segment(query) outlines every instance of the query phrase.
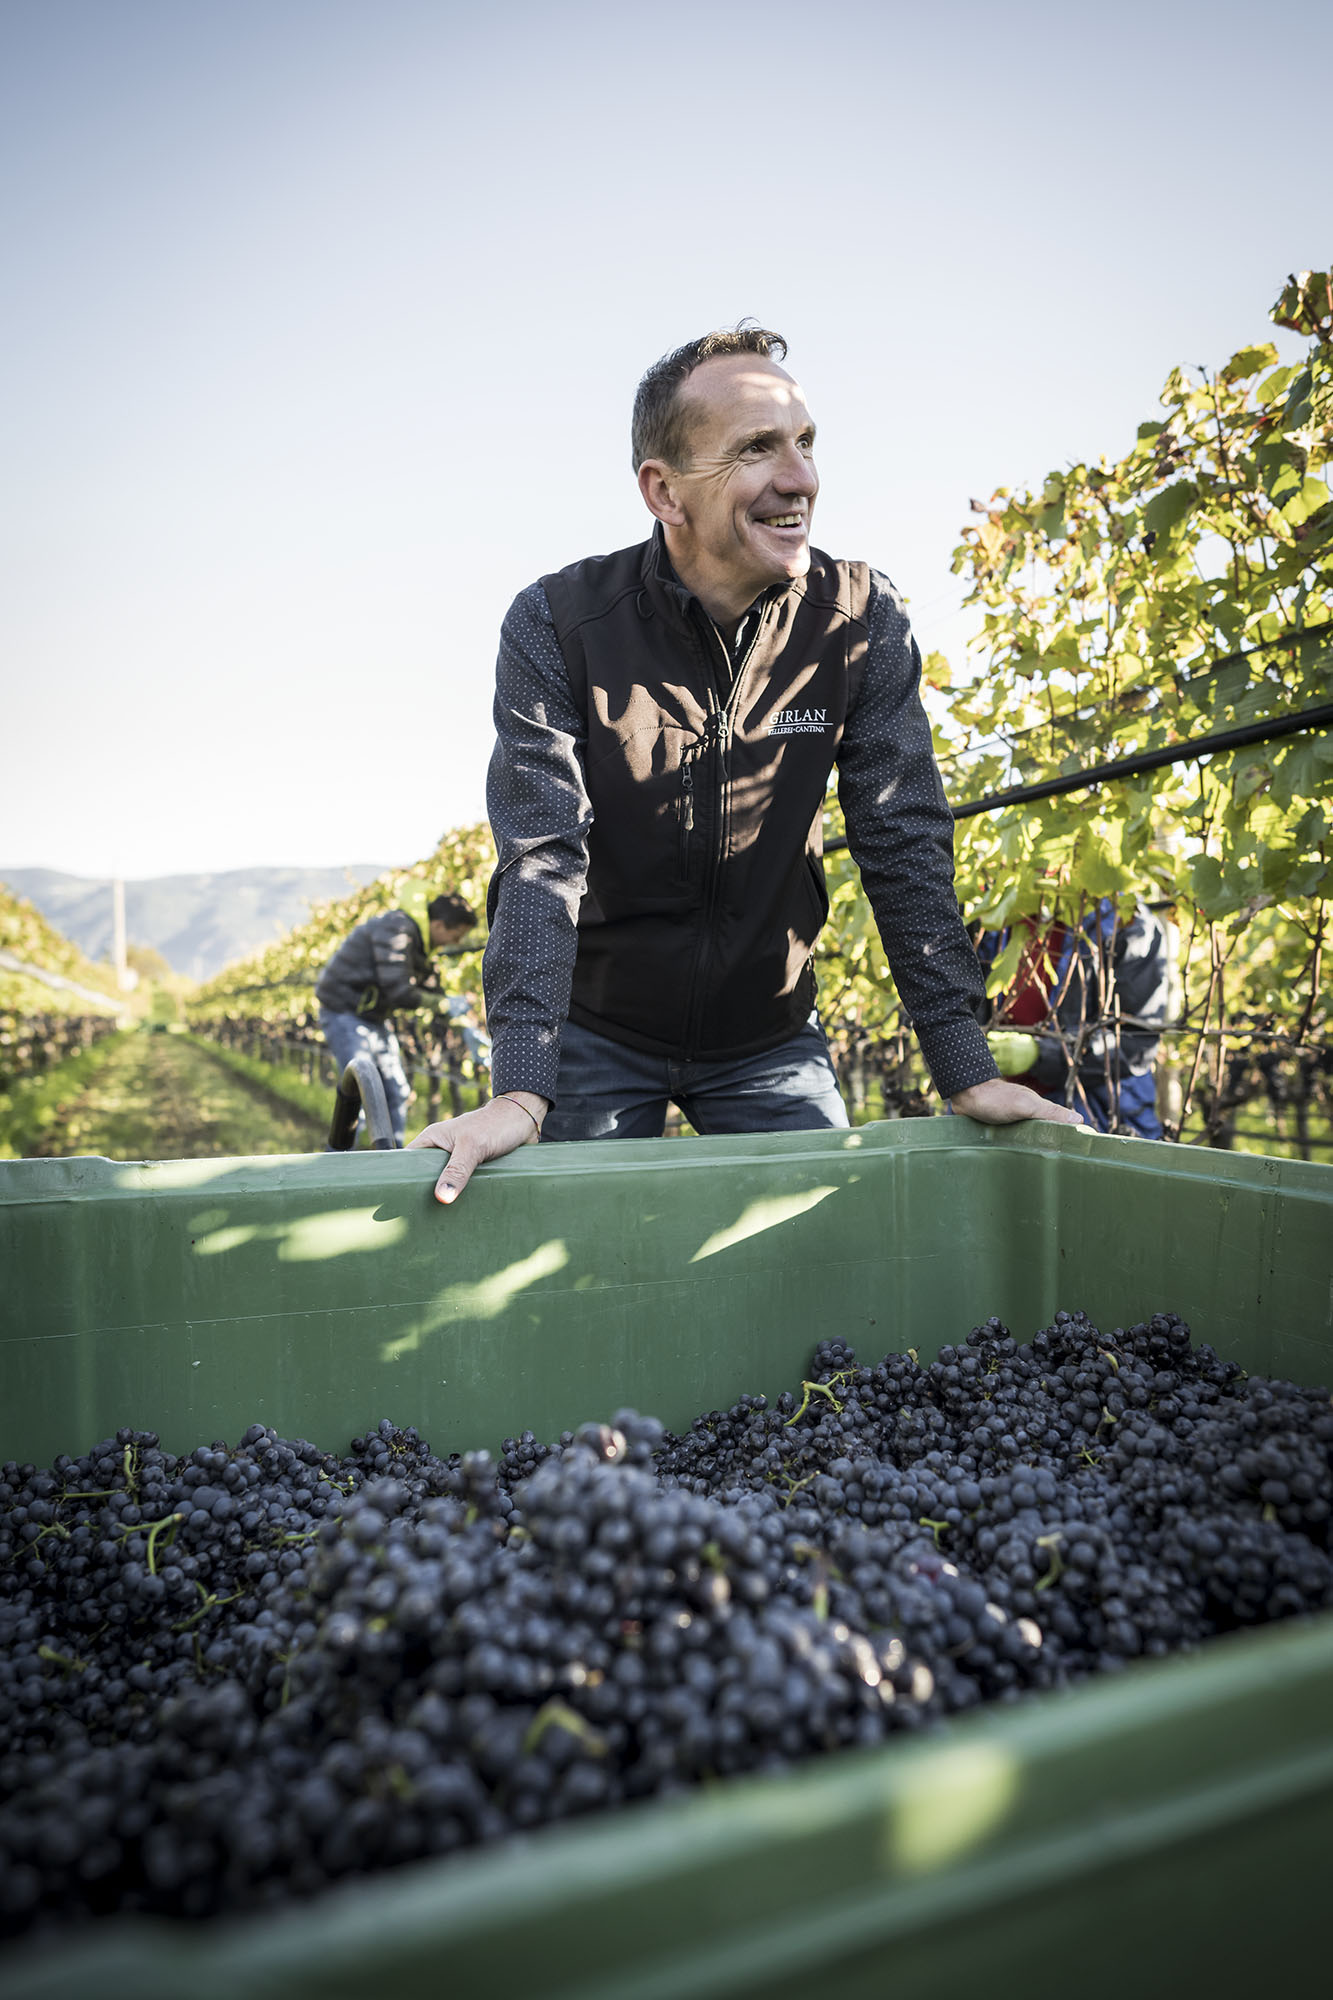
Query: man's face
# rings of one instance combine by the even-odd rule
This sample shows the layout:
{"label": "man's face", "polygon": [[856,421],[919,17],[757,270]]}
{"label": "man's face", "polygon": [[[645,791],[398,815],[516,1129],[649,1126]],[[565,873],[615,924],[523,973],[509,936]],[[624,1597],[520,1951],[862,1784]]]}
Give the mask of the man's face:
{"label": "man's face", "polygon": [[441,918],[431,918],[430,923],[431,944],[434,950],[448,949],[460,943],[468,934],[471,926],[467,924],[449,925]]}
{"label": "man's face", "polygon": [[813,460],[815,427],[798,384],[771,360],[749,354],[714,358],[699,365],[679,391],[687,423],[687,462],[665,478],[683,522],[668,522],[673,559],[679,554],[685,578],[707,604],[710,592],[737,616],[768,586],[803,576],[809,568],[809,529],[819,483]]}

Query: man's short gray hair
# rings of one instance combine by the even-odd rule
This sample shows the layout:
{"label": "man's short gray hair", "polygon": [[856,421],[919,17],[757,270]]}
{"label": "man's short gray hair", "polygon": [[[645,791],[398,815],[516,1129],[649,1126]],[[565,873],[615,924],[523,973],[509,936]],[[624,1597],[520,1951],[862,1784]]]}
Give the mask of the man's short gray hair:
{"label": "man's short gray hair", "polygon": [[679,395],[681,386],[698,365],[712,358],[748,353],[779,361],[786,357],[787,343],[781,335],[747,320],[732,328],[711,331],[660,358],[643,376],[636,393],[632,423],[632,456],[635,473],[646,459],[661,460],[675,468],[684,464],[688,446],[687,417]]}

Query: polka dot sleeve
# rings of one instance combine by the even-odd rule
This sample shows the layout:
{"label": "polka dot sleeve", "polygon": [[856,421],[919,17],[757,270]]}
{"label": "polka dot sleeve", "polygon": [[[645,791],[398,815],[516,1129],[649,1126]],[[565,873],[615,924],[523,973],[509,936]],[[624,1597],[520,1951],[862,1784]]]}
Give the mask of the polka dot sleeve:
{"label": "polka dot sleeve", "polygon": [[849,845],[873,911],[894,981],[942,1098],[998,1074],[978,1018],[984,1004],[984,979],[961,917],[953,886],[953,823],[933,753],[930,725],[919,698],[920,657],[901,598],[886,577],[874,574],[867,613],[871,639],[863,678],[847,723],[839,757],[839,797],[844,810]]}
{"label": "polka dot sleeve", "polygon": [[577,917],[587,875],[587,836],[593,819],[582,765],[587,727],[573,700],[544,592],[534,584],[517,597],[502,626],[494,709],[497,739],[488,773],[487,806],[499,858],[488,896],[490,933],[483,964],[488,1028],[493,1040],[492,1090],[529,1090],[554,1101],[561,1031],[567,1014],[577,943]]}

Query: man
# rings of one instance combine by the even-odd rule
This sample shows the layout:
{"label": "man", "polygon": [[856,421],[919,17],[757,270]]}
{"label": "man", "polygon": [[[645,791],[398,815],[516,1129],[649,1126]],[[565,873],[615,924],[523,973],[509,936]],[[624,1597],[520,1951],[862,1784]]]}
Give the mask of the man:
{"label": "man", "polygon": [[[395,1010],[421,1007],[429,1001],[424,986],[433,976],[423,936],[421,919],[425,917],[432,951],[456,945],[474,925],[473,913],[459,896],[443,893],[427,903],[422,889],[417,910],[395,908],[357,926],[324,969],[316,985],[322,1031],[341,1071],[356,1053],[370,1054],[382,1079],[396,1145],[403,1145],[410,1088],[390,1018]],[[404,901],[413,901],[410,888]]]}
{"label": "man", "polygon": [[488,802],[500,860],[488,895],[491,929],[484,968],[495,1096],[485,1107],[426,1129],[412,1144],[451,1150],[436,1193],[452,1202],[477,1165],[537,1139],[659,1134],[669,1098],[704,1132],[846,1125],[818,1021],[810,956],[827,912],[820,844],[823,793],[836,760],[847,829],[897,983],[940,1091],[956,1109],[990,1122],[1078,1117],[998,1075],[978,1020],[984,985],[952,891],[952,828],[917,691],[919,659],[899,597],[883,576],[811,549],[814,425],[778,334],[745,326],[692,342],[657,363],[640,384],[634,414],[634,462],[641,494],[657,525],[648,543],[550,575],[517,598],[502,628]]}

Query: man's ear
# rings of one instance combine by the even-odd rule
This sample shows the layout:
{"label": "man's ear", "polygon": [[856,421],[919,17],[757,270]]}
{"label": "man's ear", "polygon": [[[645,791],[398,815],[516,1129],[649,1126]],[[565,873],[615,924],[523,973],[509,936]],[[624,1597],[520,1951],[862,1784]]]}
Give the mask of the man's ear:
{"label": "man's ear", "polygon": [[677,477],[676,470],[663,461],[649,459],[642,462],[637,475],[640,492],[649,511],[666,526],[683,527],[686,523],[686,513],[677,495],[676,485]]}

